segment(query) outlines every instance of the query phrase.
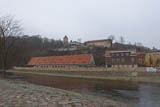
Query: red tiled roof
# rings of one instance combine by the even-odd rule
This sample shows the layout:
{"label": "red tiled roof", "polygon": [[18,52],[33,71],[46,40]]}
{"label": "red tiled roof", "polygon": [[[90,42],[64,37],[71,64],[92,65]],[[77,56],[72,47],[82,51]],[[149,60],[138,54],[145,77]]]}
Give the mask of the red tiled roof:
{"label": "red tiled roof", "polygon": [[97,40],[87,41],[88,43],[99,42],[107,41],[111,41],[111,39],[105,39],[101,40]]}
{"label": "red tiled roof", "polygon": [[31,59],[28,64],[29,65],[46,65],[63,64],[63,65],[70,64],[90,64],[91,59],[92,55],[93,54],[78,54],[80,55],[65,56],[55,56],[41,57],[35,57],[31,58]]}

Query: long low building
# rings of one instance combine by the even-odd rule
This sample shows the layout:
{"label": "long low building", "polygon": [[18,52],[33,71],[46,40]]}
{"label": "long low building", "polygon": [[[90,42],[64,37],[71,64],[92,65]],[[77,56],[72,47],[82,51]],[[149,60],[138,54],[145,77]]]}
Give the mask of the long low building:
{"label": "long low building", "polygon": [[31,59],[27,65],[29,66],[33,66],[44,67],[44,66],[57,67],[57,66],[59,67],[63,66],[61,67],[66,66],[94,66],[95,64],[95,62],[92,54],[77,54],[79,55],[63,56],[55,56],[39,57],[35,57],[31,58]]}

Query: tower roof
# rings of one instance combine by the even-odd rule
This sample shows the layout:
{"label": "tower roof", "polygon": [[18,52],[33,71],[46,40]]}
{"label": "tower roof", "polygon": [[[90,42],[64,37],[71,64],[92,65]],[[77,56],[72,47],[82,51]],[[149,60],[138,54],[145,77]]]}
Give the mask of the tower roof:
{"label": "tower roof", "polygon": [[65,34],[64,38],[68,38]]}

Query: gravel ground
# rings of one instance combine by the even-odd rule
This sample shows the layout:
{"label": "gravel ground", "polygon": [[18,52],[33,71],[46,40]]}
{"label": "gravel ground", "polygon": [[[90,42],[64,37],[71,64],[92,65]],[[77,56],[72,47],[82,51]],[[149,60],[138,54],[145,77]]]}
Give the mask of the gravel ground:
{"label": "gravel ground", "polygon": [[32,84],[24,81],[12,79],[4,79],[0,78],[0,107],[129,107],[129,106],[113,101],[106,98],[101,98],[93,96],[83,95],[76,93],[59,89],[42,86]]}

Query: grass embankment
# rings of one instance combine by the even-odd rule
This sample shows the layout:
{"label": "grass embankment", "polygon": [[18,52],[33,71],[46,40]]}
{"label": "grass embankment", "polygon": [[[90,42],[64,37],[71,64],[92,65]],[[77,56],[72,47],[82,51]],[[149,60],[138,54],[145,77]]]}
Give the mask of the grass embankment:
{"label": "grass embankment", "polygon": [[10,70],[7,72],[11,72],[17,74],[32,74],[41,75],[56,76],[66,77],[75,78],[80,78],[91,79],[95,79],[110,80],[118,80],[129,81],[140,82],[155,83],[160,83],[160,76],[149,76],[151,77],[145,76],[138,76],[134,77],[130,76],[117,76],[115,75],[116,76],[111,75],[113,76],[107,75],[109,76],[105,76],[93,75],[95,76],[91,75],[93,76],[83,75],[79,75],[81,74],[75,75],[68,74],[64,73],[66,74],[60,73],[62,74],[57,73],[53,73],[52,71],[52,73],[42,72],[38,72],[26,71],[22,71]]}

